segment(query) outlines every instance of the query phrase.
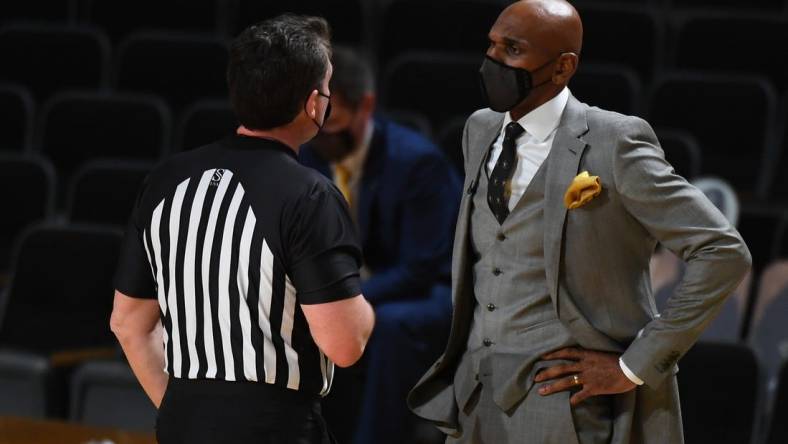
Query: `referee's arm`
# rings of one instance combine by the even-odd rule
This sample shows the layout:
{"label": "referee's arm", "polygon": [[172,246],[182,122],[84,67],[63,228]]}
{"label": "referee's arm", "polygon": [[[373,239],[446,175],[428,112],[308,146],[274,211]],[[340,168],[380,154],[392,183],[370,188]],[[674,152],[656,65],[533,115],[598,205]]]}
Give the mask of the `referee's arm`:
{"label": "referee's arm", "polygon": [[337,365],[341,367],[347,367],[353,364],[361,357],[374,325],[374,312],[370,305],[361,294],[354,297],[333,302],[318,304],[302,304],[301,306],[309,326],[313,338],[320,349]]}
{"label": "referee's arm", "polygon": [[163,370],[165,361],[163,343],[163,328],[160,322],[158,303],[156,299],[146,299],[129,296],[116,290],[110,324],[111,329],[116,336],[131,367],[133,372],[148,396],[158,409],[167,386],[168,376]]}
{"label": "referee's arm", "polygon": [[322,181],[299,199],[287,214],[289,231],[287,235],[291,276],[297,291],[297,299],[304,314],[315,342],[325,355],[340,367],[350,366],[361,357],[374,325],[374,311],[361,293],[359,270],[362,259],[357,233],[344,199],[338,190],[330,182]]}

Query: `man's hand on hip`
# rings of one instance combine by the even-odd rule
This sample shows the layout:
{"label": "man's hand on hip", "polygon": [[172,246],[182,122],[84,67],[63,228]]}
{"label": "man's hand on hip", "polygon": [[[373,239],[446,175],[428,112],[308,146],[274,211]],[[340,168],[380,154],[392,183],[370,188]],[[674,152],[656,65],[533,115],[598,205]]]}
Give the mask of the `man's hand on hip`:
{"label": "man's hand on hip", "polygon": [[546,368],[538,373],[533,381],[537,382],[552,381],[539,389],[539,394],[544,396],[581,387],[583,388],[570,398],[571,406],[575,406],[591,396],[625,393],[637,387],[624,373],[620,367],[618,354],[588,350],[580,348],[565,348],[541,357],[545,360],[568,360],[573,362]]}

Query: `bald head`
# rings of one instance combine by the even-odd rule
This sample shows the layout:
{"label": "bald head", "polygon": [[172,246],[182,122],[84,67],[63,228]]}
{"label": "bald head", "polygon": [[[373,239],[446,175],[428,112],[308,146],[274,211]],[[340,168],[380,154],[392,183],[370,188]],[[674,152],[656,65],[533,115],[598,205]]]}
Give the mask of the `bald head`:
{"label": "bald head", "polygon": [[556,53],[567,52],[580,53],[582,46],[583,27],[579,14],[573,6],[565,0],[521,0],[511,5],[500,14],[496,26],[500,25],[503,30],[515,37],[528,41],[533,47]]}
{"label": "bald head", "polygon": [[527,70],[531,73],[534,89],[518,107],[511,112],[513,118],[523,115],[556,96],[567,84],[576,71],[582,46],[583,27],[579,14],[571,4],[565,0],[521,0],[507,7],[499,16],[489,33],[490,45],[487,51],[487,56],[506,65]]}

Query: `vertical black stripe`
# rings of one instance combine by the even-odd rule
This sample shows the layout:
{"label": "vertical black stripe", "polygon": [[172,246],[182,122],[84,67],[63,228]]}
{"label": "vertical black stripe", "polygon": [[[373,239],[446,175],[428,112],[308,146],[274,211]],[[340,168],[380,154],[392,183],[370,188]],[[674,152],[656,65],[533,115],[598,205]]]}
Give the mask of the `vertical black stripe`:
{"label": "vertical black stripe", "polygon": [[[188,323],[185,306],[184,281],[184,266],[186,245],[188,240],[188,232],[191,208],[200,177],[196,177],[196,181],[193,177],[190,181],[182,201],[178,237],[178,242],[176,254],[176,264],[175,271],[177,278],[175,282],[175,286],[177,303],[177,314],[179,322],[179,337],[181,356],[181,374],[184,379],[187,378],[190,370],[190,360],[188,343],[187,324]],[[189,260],[194,260],[194,258],[189,258]]]}
{"label": "vertical black stripe", "polygon": [[204,343],[205,339],[204,331],[205,323],[205,318],[211,314],[204,312],[204,298],[209,296],[205,294],[208,290],[203,287],[202,263],[203,257],[203,249],[210,211],[216,192],[217,186],[209,186],[206,192],[206,196],[202,210],[202,215],[197,232],[195,262],[196,260],[195,275],[196,284],[195,287],[195,301],[197,317],[197,329],[195,337],[195,342],[197,345],[197,355],[201,365],[197,375],[198,378],[205,378],[207,374],[208,369]]}
{"label": "vertical black stripe", "polygon": [[244,380],[243,359],[243,341],[239,314],[240,298],[237,281],[240,253],[240,242],[247,212],[249,207],[248,200],[243,198],[239,207],[234,225],[232,242],[229,287],[229,293],[230,335],[232,343],[232,349],[236,380]]}
{"label": "vertical black stripe", "polygon": [[251,324],[251,336],[252,344],[255,350],[257,381],[261,382],[265,381],[265,376],[263,355],[264,351],[263,340],[263,333],[259,326],[259,303],[261,275],[261,258],[263,241],[263,237],[260,228],[260,220],[254,230],[249,263],[249,289],[247,297],[247,303],[249,307]]}
{"label": "vertical black stripe", "polygon": [[284,350],[284,342],[281,336],[281,331],[284,305],[285,283],[285,275],[284,270],[276,254],[274,257],[274,268],[272,288],[271,315],[270,324],[271,322],[272,340],[276,353],[277,358],[276,365],[276,379],[275,384],[283,386],[287,386],[288,378],[289,374],[287,362]]}
{"label": "vertical black stripe", "polygon": [[216,379],[226,379],[226,374],[223,347],[223,341],[219,323],[218,309],[219,291],[219,269],[221,245],[222,245],[223,230],[229,207],[232,200],[232,196],[238,182],[237,177],[233,176],[229,183],[218,213],[210,267],[210,281],[209,279],[212,317],[216,322],[213,323],[214,346],[217,366]]}
{"label": "vertical black stripe", "polygon": [[170,375],[174,375],[173,359],[173,344],[172,340],[173,336],[173,332],[170,308],[167,302],[169,295],[169,284],[171,279],[169,265],[170,246],[169,231],[169,217],[172,207],[172,199],[170,196],[165,202],[162,212],[159,233],[161,248],[161,260],[162,268],[161,272],[163,280],[159,285],[163,288],[165,296],[165,306],[167,306],[167,312],[164,318],[164,327],[168,333],[167,346],[167,360],[168,366],[167,370]]}

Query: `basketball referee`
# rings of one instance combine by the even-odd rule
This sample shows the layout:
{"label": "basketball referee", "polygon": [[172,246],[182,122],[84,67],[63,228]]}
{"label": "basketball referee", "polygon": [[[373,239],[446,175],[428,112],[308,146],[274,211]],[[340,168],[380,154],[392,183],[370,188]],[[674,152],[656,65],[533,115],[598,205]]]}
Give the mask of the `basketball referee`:
{"label": "basketball referee", "polygon": [[298,147],[314,137],[330,114],[330,48],[328,24],[321,18],[286,15],[249,27],[233,42],[227,76],[232,104],[240,124],[235,136],[170,158],[151,173],[140,191],[127,231],[119,264],[111,326],[144,390],[159,409],[156,434],[160,443],[333,443],[321,415],[319,399],[331,389],[334,365],[349,366],[360,358],[374,323],[373,311],[360,293],[359,268],[361,255],[354,226],[341,193],[322,175],[297,163]]}

